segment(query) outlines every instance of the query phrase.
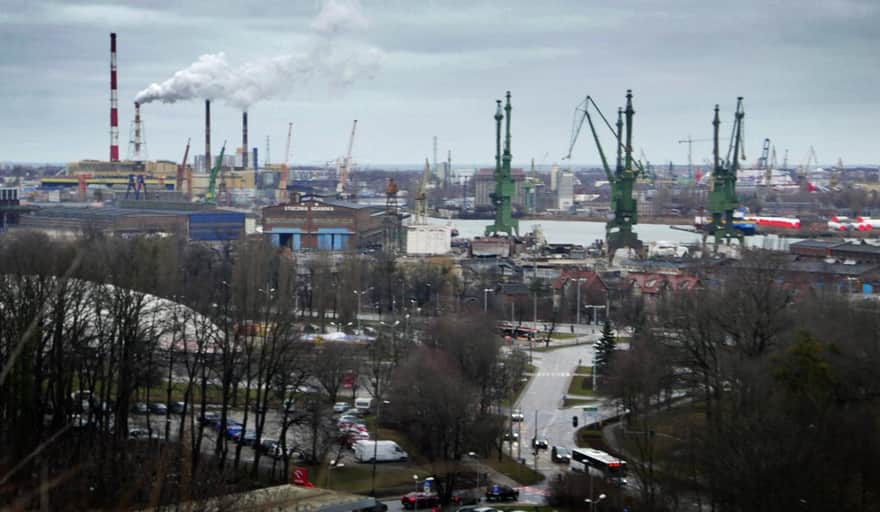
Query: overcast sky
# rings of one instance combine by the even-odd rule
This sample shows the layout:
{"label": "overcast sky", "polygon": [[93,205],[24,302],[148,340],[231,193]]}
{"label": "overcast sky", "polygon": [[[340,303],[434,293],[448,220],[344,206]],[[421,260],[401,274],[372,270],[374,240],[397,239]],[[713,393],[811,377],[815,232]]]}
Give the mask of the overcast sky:
{"label": "overcast sky", "polygon": [[[622,103],[628,87],[635,95],[634,147],[654,163],[687,161],[687,148],[677,140],[710,138],[713,104],[721,103],[724,134],[728,132],[737,95],[746,97],[746,159],[757,159],[763,138],[772,139],[780,161],[788,148],[790,165],[800,165],[812,144],[821,163],[877,164],[880,110],[880,2],[873,0],[710,1],[706,0],[570,1],[390,0],[336,1],[330,13],[320,0],[247,2],[155,0],[147,2],[0,0],[0,161],[62,161],[109,157],[109,32],[117,32],[121,154],[125,157],[135,95],[152,83],[161,83],[205,55],[223,52],[230,69],[262,76],[265,65],[294,55],[298,77],[284,71],[249,108],[250,141],[264,156],[267,135],[271,137],[271,160],[282,158],[288,122],[294,122],[292,163],[323,163],[344,154],[353,118],[359,120],[353,155],[358,164],[414,163],[432,155],[432,136],[438,136],[441,159],[450,148],[454,164],[492,162],[494,150],[494,100],[513,91],[513,164],[526,166],[530,158],[549,165],[568,153],[573,108],[589,93],[608,115]],[[193,137],[193,153],[204,152],[202,100],[147,104],[142,108],[149,158],[180,160],[188,137]],[[240,145],[240,108],[216,98],[213,110],[213,153],[225,138],[231,147]],[[584,133],[573,152],[574,162],[598,162],[593,142]],[[694,159],[697,164],[709,157],[710,143],[694,143]]]}

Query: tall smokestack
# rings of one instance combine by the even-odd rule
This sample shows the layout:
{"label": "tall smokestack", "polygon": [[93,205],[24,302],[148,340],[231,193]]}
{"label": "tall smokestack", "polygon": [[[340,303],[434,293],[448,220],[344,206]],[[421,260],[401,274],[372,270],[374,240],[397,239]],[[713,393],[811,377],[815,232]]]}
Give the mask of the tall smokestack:
{"label": "tall smokestack", "polygon": [[248,151],[247,128],[247,111],[243,111],[242,114],[242,168],[246,171],[248,168]]}
{"label": "tall smokestack", "polygon": [[143,161],[142,150],[142,129],[140,113],[140,104],[135,101],[134,139],[134,161]]}
{"label": "tall smokestack", "polygon": [[210,129],[210,100],[206,98],[205,103],[205,165],[205,170],[208,174],[213,167],[213,165],[211,158]]}
{"label": "tall smokestack", "polygon": [[118,129],[118,116],[117,93],[117,65],[116,42],[116,34],[111,32],[110,37],[111,54],[110,67],[110,86],[111,90],[110,103],[110,162],[119,162]]}

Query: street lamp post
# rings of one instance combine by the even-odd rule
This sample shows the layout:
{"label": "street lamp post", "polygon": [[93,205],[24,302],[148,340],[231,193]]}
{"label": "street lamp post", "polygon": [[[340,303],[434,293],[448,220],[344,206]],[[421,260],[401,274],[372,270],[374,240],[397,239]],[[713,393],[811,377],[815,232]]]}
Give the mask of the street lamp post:
{"label": "street lamp post", "polygon": [[490,293],[494,293],[494,289],[484,288],[483,292],[484,294],[483,309],[484,313],[487,312],[487,306],[488,294]]}
{"label": "street lamp post", "polygon": [[360,325],[361,300],[361,297],[365,294],[369,292],[373,288],[369,288],[365,290],[354,290],[353,292],[357,297],[357,309],[355,314],[356,320],[356,324],[357,322],[356,328],[359,334],[361,332]]}
{"label": "street lamp post", "polygon": [[576,323],[580,325],[580,312],[581,290],[581,284],[588,280],[584,278],[579,278],[575,281],[577,281],[577,298],[576,319]]}
{"label": "street lamp post", "polygon": [[[607,495],[603,493],[598,496],[599,497],[589,498],[585,499],[585,503],[589,505],[591,512],[595,512],[597,504],[607,498]],[[592,490],[590,494],[592,497]],[[592,478],[591,481],[592,484]]]}

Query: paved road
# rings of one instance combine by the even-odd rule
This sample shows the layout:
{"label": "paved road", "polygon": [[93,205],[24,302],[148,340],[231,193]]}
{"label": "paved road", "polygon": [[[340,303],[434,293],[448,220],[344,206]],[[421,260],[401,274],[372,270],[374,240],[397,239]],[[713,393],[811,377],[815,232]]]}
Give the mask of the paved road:
{"label": "paved road", "polygon": [[[537,437],[548,439],[550,446],[555,444],[571,448],[575,447],[575,433],[577,429],[572,424],[572,417],[577,415],[579,427],[596,420],[612,417],[616,412],[616,408],[597,401],[598,412],[589,414],[584,412],[581,406],[562,409],[563,396],[567,391],[573,373],[580,360],[585,367],[593,357],[593,345],[574,345],[543,352],[535,352],[533,363],[536,368],[536,373],[525,390],[521,395],[516,405],[524,414],[525,420],[514,427],[521,429],[520,439],[525,443],[519,446],[515,443],[512,447],[512,453],[514,457],[521,455],[530,466],[534,467],[549,478],[534,487],[539,490],[546,489],[548,481],[558,472],[568,470],[568,466],[554,463],[550,459],[549,450],[540,450],[536,460],[530,444],[537,431]],[[594,341],[600,336],[596,333],[579,336],[577,342]]]}

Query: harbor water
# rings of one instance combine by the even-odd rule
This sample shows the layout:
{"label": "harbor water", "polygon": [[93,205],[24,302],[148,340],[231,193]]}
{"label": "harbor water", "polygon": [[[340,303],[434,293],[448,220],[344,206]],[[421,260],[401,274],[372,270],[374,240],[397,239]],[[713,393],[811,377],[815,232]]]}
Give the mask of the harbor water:
{"label": "harbor water", "polygon": [[[539,225],[547,242],[553,244],[573,244],[587,246],[598,240],[605,238],[605,223],[592,221],[547,220],[519,220],[519,231],[522,236],[530,232]],[[639,224],[633,228],[644,243],[661,242],[670,242],[684,244],[700,243],[701,235],[681,230],[662,224]],[[492,224],[492,220],[478,219],[455,219],[427,218],[430,224],[450,225],[457,229],[461,238],[472,238],[484,235],[485,226]],[[747,244],[751,247],[757,247],[772,250],[787,251],[789,244],[798,240],[793,238],[782,238],[775,235],[757,235],[747,238]]]}

